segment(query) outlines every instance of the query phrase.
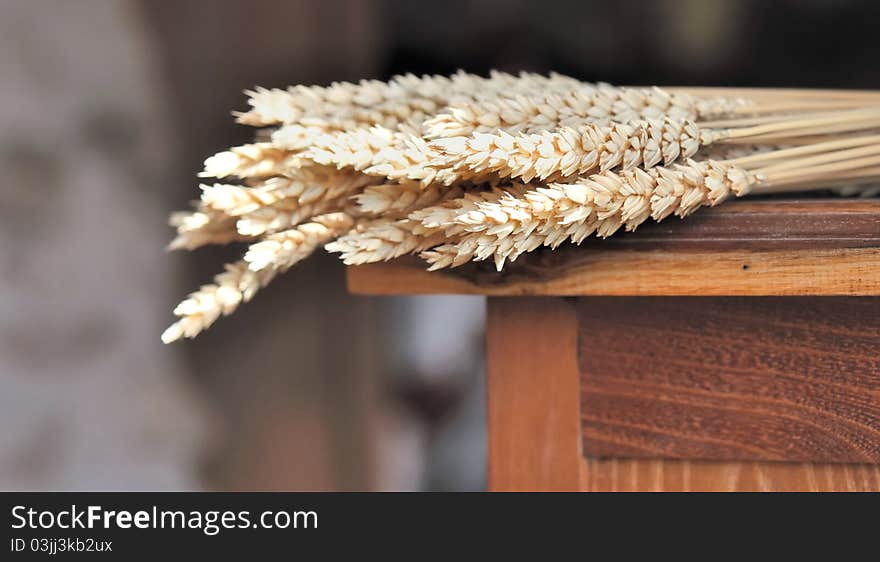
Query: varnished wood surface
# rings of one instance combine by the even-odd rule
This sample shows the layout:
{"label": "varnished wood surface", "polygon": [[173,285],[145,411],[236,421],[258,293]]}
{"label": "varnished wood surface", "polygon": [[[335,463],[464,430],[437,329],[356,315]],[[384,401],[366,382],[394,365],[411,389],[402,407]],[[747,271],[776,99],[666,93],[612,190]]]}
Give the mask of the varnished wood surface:
{"label": "varnished wood surface", "polygon": [[424,263],[414,258],[348,268],[348,290],[361,294],[385,295],[402,294],[482,294],[496,296],[565,295],[880,295],[880,200],[775,200],[737,201],[702,210],[685,220],[673,219],[645,225],[635,232],[618,235],[606,240],[591,239],[580,246],[564,246],[554,251],[541,250],[522,257],[499,274],[489,263],[469,264],[460,268],[438,272],[425,272]]}
{"label": "varnished wood surface", "polygon": [[489,488],[496,491],[578,490],[581,461],[576,338],[577,326],[573,308],[562,299],[546,298],[527,298],[523,299],[489,299],[487,330],[487,376],[489,447]]}
{"label": "varnished wood surface", "polygon": [[880,463],[880,299],[869,297],[684,297],[602,298],[577,298],[579,368],[581,372],[581,410],[584,452],[587,456]]}
{"label": "varnished wood surface", "polygon": [[[582,409],[578,396],[580,379],[576,336],[577,328],[576,300],[568,298],[535,298],[518,299],[490,298],[487,341],[489,444],[489,482],[491,490],[667,491],[880,491],[880,465],[832,463],[808,463],[761,461],[717,461],[590,457],[583,452],[581,428]],[[871,395],[865,395],[866,402],[877,403]]]}
{"label": "varnished wood surface", "polygon": [[880,491],[880,465],[856,464],[820,464],[777,462],[729,462],[646,459],[585,459],[581,471],[581,491],[669,491],[673,492],[690,491],[787,491],[791,492]]}

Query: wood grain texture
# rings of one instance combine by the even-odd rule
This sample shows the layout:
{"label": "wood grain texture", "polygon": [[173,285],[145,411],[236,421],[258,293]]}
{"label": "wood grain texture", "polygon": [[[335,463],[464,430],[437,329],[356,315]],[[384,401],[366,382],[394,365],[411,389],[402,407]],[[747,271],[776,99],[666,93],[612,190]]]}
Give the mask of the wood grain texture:
{"label": "wood grain texture", "polygon": [[585,454],[592,456],[880,463],[880,298],[835,297],[681,298],[582,298],[577,300],[579,365],[581,373],[581,411]]}
{"label": "wood grain texture", "polygon": [[[576,305],[571,298],[489,298],[487,344],[489,443],[489,481],[491,490],[667,491],[880,491],[880,465],[824,463],[712,461],[585,457],[582,449],[581,406],[578,396],[580,380],[576,336],[578,325]],[[613,301],[618,299],[577,299],[581,301]],[[609,322],[617,322],[617,316],[607,316]]]}
{"label": "wood grain texture", "polygon": [[805,491],[809,492],[834,491],[880,491],[880,465],[854,464],[820,464],[777,462],[727,462],[643,459],[584,459],[581,468],[581,490],[586,491],[759,491]]}
{"label": "wood grain texture", "polygon": [[487,378],[489,446],[489,488],[495,491],[578,490],[581,463],[576,340],[577,327],[573,307],[563,298],[528,298],[520,299],[490,298],[488,302],[487,341]]}
{"label": "wood grain texture", "polygon": [[361,294],[481,294],[494,296],[669,295],[880,295],[880,200],[819,200],[804,201],[776,199],[728,202],[716,208],[704,209],[683,221],[673,219],[645,225],[636,232],[618,235],[606,240],[591,239],[580,246],[564,246],[554,251],[543,250],[524,256],[500,273],[486,262],[441,272],[425,272],[424,263],[414,258],[348,268],[348,290]]}

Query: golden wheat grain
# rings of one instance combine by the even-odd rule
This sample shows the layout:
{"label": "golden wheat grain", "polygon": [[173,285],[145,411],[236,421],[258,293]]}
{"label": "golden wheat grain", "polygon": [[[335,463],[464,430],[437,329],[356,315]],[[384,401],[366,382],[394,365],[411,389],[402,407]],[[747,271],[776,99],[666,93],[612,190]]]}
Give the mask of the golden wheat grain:
{"label": "golden wheat grain", "polygon": [[311,86],[294,86],[285,90],[258,88],[247,93],[251,110],[236,114],[239,123],[258,126],[281,124],[296,124],[328,130],[346,130],[373,125],[379,125],[393,129],[402,126],[416,129],[428,117],[449,104],[495,94],[502,91],[534,92],[553,87],[573,87],[578,81],[556,74],[545,76],[523,73],[519,77],[494,71],[488,78],[459,72],[450,77],[405,75],[393,77],[388,83],[374,80],[363,80],[358,83],[336,82],[327,87]]}
{"label": "golden wheat grain", "polygon": [[[755,91],[618,88],[603,84],[589,84],[561,75],[491,73],[487,78],[460,72],[450,77],[404,75],[386,82],[370,81],[250,92],[251,110],[238,116],[242,123],[272,126],[257,133],[259,142],[230,149],[207,159],[201,177],[237,177],[243,185],[220,183],[204,186],[194,211],[172,215],[178,234],[171,247],[195,248],[204,244],[250,241],[246,255],[174,309],[179,319],[163,335],[163,342],[193,336],[249,299],[270,280],[323,245],[348,264],[370,263],[417,252],[435,269],[492,258],[497,268],[542,245],[554,248],[566,241],[579,243],[592,233],[604,238],[621,229],[634,230],[646,220],[688,215],[699,208],[754,189],[763,192],[819,187],[834,179],[840,185],[862,185],[880,178],[880,136],[856,132],[880,129],[877,95]],[[695,155],[697,159],[678,165],[675,161]]]}
{"label": "golden wheat grain", "polygon": [[494,258],[499,269],[508,261],[543,245],[555,247],[567,239],[579,243],[592,233],[606,238],[622,227],[632,230],[649,218],[661,220],[673,213],[683,217],[704,205],[715,205],[732,193],[743,195],[753,185],[754,179],[748,172],[735,166],[712,161],[697,162],[689,161],[686,165],[598,173],[572,184],[553,184],[530,191],[522,196],[506,195],[493,202],[477,203],[477,209],[459,213],[452,220],[467,231],[458,241],[421,253],[433,269],[459,265],[467,261]]}
{"label": "golden wheat grain", "polygon": [[298,124],[291,124],[282,126],[274,130],[264,129],[259,130],[268,132],[268,141],[280,148],[295,152],[303,150],[313,145],[313,139],[321,135],[333,132],[336,129],[319,126],[305,126]]}
{"label": "golden wheat grain", "polygon": [[176,213],[173,217],[178,234],[169,249],[193,249],[209,244],[220,244],[236,241],[246,241],[263,234],[289,229],[315,215],[341,209],[346,205],[348,196],[357,192],[364,186],[380,182],[378,178],[369,177],[351,170],[338,170],[333,167],[309,164],[289,171],[290,177],[276,177],[254,181],[251,186],[220,184],[203,187],[202,197],[195,212]]}
{"label": "golden wheat grain", "polygon": [[336,199],[322,200],[311,203],[295,205],[287,208],[282,204],[264,207],[238,217],[235,223],[236,232],[246,239],[289,230],[306,221],[318,215],[345,209],[348,196],[343,196]]}
{"label": "golden wheat grain", "polygon": [[271,234],[261,241],[250,246],[244,258],[252,271],[261,271],[268,268],[278,271],[283,271],[310,255],[318,247],[341,235],[353,227],[354,221],[350,215],[340,212],[335,212],[313,217],[310,222],[303,224],[291,229]]}
{"label": "golden wheat grain", "polygon": [[460,213],[476,209],[479,203],[495,201],[509,193],[522,194],[527,190],[528,186],[522,184],[508,185],[503,189],[495,187],[486,191],[474,191],[464,193],[459,197],[413,211],[406,218],[395,220],[386,218],[363,222],[355,229],[326,246],[327,251],[341,254],[341,259],[348,265],[356,265],[384,261],[430,248],[454,237],[465,229],[452,221]]}
{"label": "golden wheat grain", "polygon": [[[427,138],[436,138],[469,135],[475,132],[492,132],[503,130],[509,133],[531,133],[552,130],[563,126],[577,127],[587,123],[606,124],[613,122],[624,123],[641,119],[656,119],[665,117],[676,120],[697,120],[701,106],[694,97],[679,94],[673,95],[658,88],[649,89],[617,88],[606,85],[595,87],[581,87],[574,90],[533,95],[520,95],[510,98],[501,97],[455,104],[424,123],[423,132]],[[728,102],[731,109],[740,105],[735,102]]]}
{"label": "golden wheat grain", "polygon": [[271,143],[256,143],[231,148],[216,154],[206,159],[200,177],[224,178],[233,176],[243,178],[264,178],[284,175],[292,169],[300,168],[302,161],[296,153],[279,147]]}
{"label": "golden wheat grain", "polygon": [[427,229],[415,220],[405,218],[400,220],[388,219],[375,219],[327,244],[325,248],[328,252],[341,254],[340,258],[347,265],[357,265],[385,261],[429,248],[442,242],[444,235],[441,229]]}
{"label": "golden wheat grain", "polygon": [[174,309],[174,314],[180,318],[163,332],[161,338],[164,343],[170,343],[181,338],[193,338],[216,321],[220,315],[229,315],[243,302],[249,301],[259,289],[267,284],[274,275],[275,271],[267,270],[260,272],[251,271],[246,261],[242,260],[225,266],[225,271],[215,276],[213,284],[203,285],[199,290],[192,293]]}
{"label": "golden wheat grain", "polygon": [[456,137],[436,140],[430,146],[442,154],[443,166],[454,171],[458,177],[490,172],[503,177],[520,178],[524,181],[556,179],[584,174],[596,170],[604,171],[618,167],[629,169],[639,165],[650,167],[662,162],[668,164],[679,158],[692,156],[702,144],[709,144],[714,138],[711,132],[702,131],[691,122],[664,119],[637,121],[626,124],[613,124],[605,127],[589,124],[577,129],[563,127],[553,132],[511,135],[502,131],[495,134],[477,133],[469,137]]}
{"label": "golden wheat grain", "polygon": [[469,191],[457,198],[446,201],[438,205],[434,205],[413,211],[407,217],[422,224],[425,228],[433,230],[441,229],[449,235],[454,235],[462,230],[455,220],[457,216],[470,211],[478,209],[481,204],[494,202],[509,195],[516,196],[522,195],[534,186],[520,182],[510,182],[497,185],[486,185],[484,191]]}
{"label": "golden wheat grain", "polygon": [[353,223],[352,219],[342,213],[333,213],[315,218],[312,222],[299,226],[291,231],[274,235],[265,241],[252,246],[245,259],[225,266],[225,271],[215,276],[214,283],[205,285],[191,294],[174,309],[174,314],[181,318],[163,332],[161,338],[164,343],[169,343],[181,338],[191,338],[209,327],[222,315],[231,314],[243,302],[247,302],[277,275],[314,252],[316,248],[350,228]]}
{"label": "golden wheat grain", "polygon": [[180,249],[193,250],[208,244],[225,244],[244,239],[236,230],[234,219],[223,214],[215,212],[194,211],[190,212],[174,212],[169,221],[170,225],[176,228],[177,235],[168,245],[167,250],[176,250]]}
{"label": "golden wheat grain", "polygon": [[322,165],[333,165],[339,168],[349,168],[363,172],[364,174],[393,180],[418,180],[425,186],[435,183],[451,184],[457,177],[449,170],[439,170],[431,166],[440,156],[438,151],[428,146],[427,142],[422,138],[375,126],[368,129],[361,129],[337,133],[328,133],[314,138],[312,147],[303,151],[302,156]]}
{"label": "golden wheat grain", "polygon": [[326,133],[312,137],[310,146],[302,152],[303,157],[307,158],[319,164],[359,170],[364,170],[375,163],[376,155],[381,151],[397,144],[404,138],[402,134],[381,126],[373,126],[369,128],[361,128],[349,131]]}
{"label": "golden wheat grain", "polygon": [[263,180],[251,186],[244,186],[225,184],[203,185],[201,201],[204,207],[218,211],[230,216],[238,216],[271,206],[285,210],[292,210],[299,206],[335,199],[343,195],[353,193],[366,185],[379,182],[376,178],[367,177],[352,170],[338,170],[334,167],[318,166],[313,165],[291,170],[289,177],[275,177]]}
{"label": "golden wheat grain", "polygon": [[457,186],[430,185],[424,188],[419,182],[405,180],[401,182],[385,183],[365,187],[363,191],[352,197],[359,213],[369,216],[381,216],[395,218],[400,218],[415,210],[437,204],[443,201],[460,197],[463,193],[463,187]]}

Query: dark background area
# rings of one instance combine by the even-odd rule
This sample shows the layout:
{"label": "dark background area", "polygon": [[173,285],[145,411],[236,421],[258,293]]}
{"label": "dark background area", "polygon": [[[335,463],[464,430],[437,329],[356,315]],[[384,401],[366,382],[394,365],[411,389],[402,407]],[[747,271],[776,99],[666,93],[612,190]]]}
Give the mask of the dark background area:
{"label": "dark background area", "polygon": [[206,156],[252,139],[253,130],[235,124],[229,112],[245,108],[244,88],[389,77],[396,73],[450,73],[456,70],[557,71],[585,80],[620,84],[880,88],[880,46],[876,34],[880,3],[854,0],[766,1],[685,0],[592,2],[499,0],[426,2],[397,0],[179,1],[169,2],[87,0],[82,2],[16,1],[0,4],[4,129],[0,141],[0,158],[7,170],[0,196],[5,243],[0,302],[6,311],[0,334],[0,394],[7,403],[0,455],[3,488],[438,489],[480,489],[484,486],[485,454],[481,361],[482,300],[477,298],[367,299],[346,295],[342,266],[329,256],[314,257],[268,287],[256,299],[194,341],[163,348],[158,339],[175,302],[234,258],[240,248],[208,248],[185,256],[160,252],[171,236],[163,217],[198,195],[196,174]]}

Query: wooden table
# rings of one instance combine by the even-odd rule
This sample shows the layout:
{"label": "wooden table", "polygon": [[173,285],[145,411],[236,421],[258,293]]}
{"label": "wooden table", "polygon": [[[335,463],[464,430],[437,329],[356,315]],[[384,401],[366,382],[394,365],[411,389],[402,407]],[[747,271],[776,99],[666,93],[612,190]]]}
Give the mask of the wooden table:
{"label": "wooden table", "polygon": [[472,294],[488,295],[487,338],[489,481],[492,490],[880,490],[880,200],[778,200],[733,201],[683,220],[673,219],[641,227],[638,232],[525,256],[499,274],[487,262],[429,274],[416,259],[348,268],[350,291],[365,295]]}

